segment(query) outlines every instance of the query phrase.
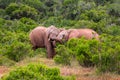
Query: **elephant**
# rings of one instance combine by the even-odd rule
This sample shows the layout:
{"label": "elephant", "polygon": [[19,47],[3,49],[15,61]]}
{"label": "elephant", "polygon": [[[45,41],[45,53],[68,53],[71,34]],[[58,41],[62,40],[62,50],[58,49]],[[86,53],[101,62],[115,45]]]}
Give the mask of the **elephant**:
{"label": "elephant", "polygon": [[[50,32],[55,33],[51,35],[54,36],[54,35],[57,36],[57,34],[55,34],[61,32],[59,31],[60,30],[55,27],[56,26],[51,26],[47,28],[43,26],[39,26],[35,28],[30,32],[29,36],[30,40],[30,41],[32,45],[33,50],[36,50],[38,48],[46,48],[47,52],[47,57],[49,58],[53,58],[55,54],[54,44],[53,43],[55,42],[48,39],[49,37],[50,35],[51,37],[50,33],[52,33]],[[59,32],[56,32],[57,30]]]}
{"label": "elephant", "polygon": [[53,46],[56,47],[56,40],[55,39],[61,31],[66,30],[63,28],[59,28],[59,29],[52,25],[51,28],[50,26],[48,30],[47,28],[47,37],[50,42],[52,42]]}
{"label": "elephant", "polygon": [[99,40],[99,34],[93,30],[91,29],[67,29],[69,30],[64,30],[59,33],[58,36],[54,37],[56,38],[51,38],[57,42],[62,43],[67,41],[72,38],[79,38],[84,37],[84,38],[89,40],[90,39],[96,38],[94,39]]}

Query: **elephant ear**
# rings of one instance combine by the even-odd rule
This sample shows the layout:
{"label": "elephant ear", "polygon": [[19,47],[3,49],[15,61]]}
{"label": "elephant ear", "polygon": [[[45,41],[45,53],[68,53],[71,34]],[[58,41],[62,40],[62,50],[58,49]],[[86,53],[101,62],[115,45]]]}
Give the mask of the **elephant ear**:
{"label": "elephant ear", "polygon": [[47,28],[46,32],[48,40],[56,38],[57,36],[60,32],[60,30],[54,26],[52,24],[51,26]]}

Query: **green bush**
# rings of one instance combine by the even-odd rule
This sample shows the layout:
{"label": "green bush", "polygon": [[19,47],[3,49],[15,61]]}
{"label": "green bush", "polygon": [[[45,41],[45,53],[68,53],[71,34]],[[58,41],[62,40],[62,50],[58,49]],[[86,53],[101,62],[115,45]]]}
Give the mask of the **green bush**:
{"label": "green bush", "polygon": [[120,36],[113,36],[105,34],[100,36],[100,41],[99,41],[92,39],[94,40],[85,40],[84,38],[78,39],[72,39],[68,41],[65,45],[61,45],[57,46],[56,50],[57,54],[54,59],[56,63],[64,64],[66,65],[70,65],[72,59],[76,59],[79,63],[80,65],[88,67],[91,66],[96,66],[99,72],[113,72],[120,73],[120,45],[119,41],[120,43]]}
{"label": "green bush", "polygon": [[79,20],[79,22],[78,20],[74,26],[76,28],[90,28],[96,30],[98,30],[97,23],[96,23],[92,21],[86,20]]}
{"label": "green bush", "polygon": [[114,25],[114,24],[107,27],[109,28],[106,28],[107,32],[105,32],[111,35],[116,36],[120,34],[120,26]]}
{"label": "green bush", "polygon": [[71,50],[67,48],[63,45],[58,45],[56,49],[56,51],[57,55],[54,57],[54,61],[59,64],[67,65],[71,65],[71,63],[72,55],[71,57],[72,51],[69,51]]}
{"label": "green bush", "polygon": [[8,31],[4,30],[0,30],[1,31],[0,34],[1,32],[0,36],[1,40],[0,38],[0,43],[4,45],[5,46],[6,45],[10,45],[11,44],[15,41],[25,43],[29,43],[29,41],[28,34],[24,32],[19,33],[15,32]]}
{"label": "green bush", "polygon": [[4,25],[5,21],[3,18],[0,18],[0,28]]}
{"label": "green bush", "polygon": [[47,26],[53,25],[58,26],[60,23],[61,19],[57,17],[49,17],[48,19],[44,21],[44,25]]}
{"label": "green bush", "polygon": [[6,18],[6,14],[4,9],[0,9],[0,18]]}
{"label": "green bush", "polygon": [[0,0],[0,7],[2,8],[6,8],[9,4],[17,1],[18,0]]}
{"label": "green bush", "polygon": [[64,0],[62,4],[63,4],[62,9],[61,11],[64,18],[65,19],[70,20],[74,20],[78,19],[77,20],[82,18],[78,17],[82,14],[80,13],[84,13],[84,12],[93,8],[96,6],[94,2],[89,2],[89,3],[82,0]]}
{"label": "green bush", "polygon": [[[96,40],[85,40],[84,38],[82,39],[77,40],[75,39],[71,39],[68,44],[69,46],[69,50],[70,48],[73,52],[74,50],[74,54],[76,58],[80,65],[85,66],[92,66],[93,65],[93,61],[92,63],[91,59],[94,54],[98,54],[98,41]],[[73,47],[74,46],[76,47]]]}
{"label": "green bush", "polygon": [[80,16],[82,18],[80,19],[85,19],[95,21],[93,22],[98,22],[103,19],[108,18],[108,15],[105,10],[98,10],[92,9],[94,10],[87,11]]}
{"label": "green bush", "polygon": [[27,56],[29,56],[33,54],[33,51],[30,49],[32,48],[29,42],[29,39],[27,34],[20,32],[22,33],[18,33],[7,31],[2,31],[0,35],[1,38],[0,43],[1,43],[0,48],[1,48],[0,51],[1,51],[0,54],[2,54],[2,55],[7,57],[7,58],[15,61],[19,61],[23,59]]}
{"label": "green bush", "polygon": [[119,65],[120,61],[120,53],[119,55],[120,51],[120,43],[119,45],[120,37],[118,36],[114,37],[114,36],[107,35],[103,35],[101,38],[102,43],[98,46],[100,46],[99,53],[99,54],[93,56],[92,59],[92,60],[95,64],[98,69],[99,72],[113,72],[120,73],[120,63]]}
{"label": "green bush", "polygon": [[23,4],[11,3],[12,4],[8,5],[9,6],[5,9],[7,14],[11,16],[11,19],[19,19],[23,17],[31,18],[32,19],[36,19],[37,16],[35,16],[39,13],[38,12],[36,9],[29,6]]}
{"label": "green bush", "polygon": [[[28,32],[32,29],[36,27],[36,26],[39,24],[35,22],[35,21],[28,18],[22,18],[19,20],[12,20],[14,21],[10,20],[2,20],[0,21],[2,24],[1,26],[0,24],[0,28],[3,29],[13,32]],[[3,22],[2,23],[2,21],[3,21]]]}
{"label": "green bush", "polygon": [[11,45],[10,43],[9,47],[7,44],[6,48],[7,46],[6,51],[4,55],[8,57],[8,58],[12,60],[17,61],[23,60],[26,56],[30,54],[32,52],[31,48],[32,50],[31,46],[25,43],[14,41],[13,41]]}
{"label": "green bush", "polygon": [[76,21],[72,20],[62,19],[59,25],[59,26],[63,27],[72,28],[72,27],[75,28],[75,26],[74,26],[76,23]]}
{"label": "green bush", "polygon": [[78,61],[80,65],[85,66],[89,66],[93,65],[93,62],[91,61],[92,57],[94,54],[98,54],[98,41],[94,40],[85,40],[84,38],[82,39],[72,39],[67,42],[66,45],[60,45],[56,48],[56,52],[57,54],[54,59],[56,63],[58,63],[66,65],[71,65],[71,60],[74,58]]}
{"label": "green bush", "polygon": [[44,11],[44,4],[39,0],[33,0],[35,1],[31,0],[21,0],[21,4],[22,3],[35,8],[41,12],[42,11]]}
{"label": "green bush", "polygon": [[119,10],[120,6],[119,4],[120,2],[117,3],[113,3],[108,6],[108,10],[109,14],[116,17],[120,17],[120,8]]}
{"label": "green bush", "polygon": [[11,3],[6,9],[6,13],[8,14],[12,14],[12,12],[18,9],[19,9],[19,5],[15,3]]}
{"label": "green bush", "polygon": [[115,24],[118,22],[111,19],[113,18],[108,18],[110,19],[105,20],[107,19],[103,19],[96,23],[96,22],[88,20],[81,20],[77,21],[74,25],[74,28],[90,28],[94,30],[100,34],[107,33],[105,34],[118,35],[119,33],[119,26]]}
{"label": "green bush", "polygon": [[92,0],[98,5],[105,5],[106,3],[110,3],[116,0]]}
{"label": "green bush", "polygon": [[73,27],[76,22],[76,21],[71,20],[63,19],[60,17],[49,17],[48,19],[43,22],[45,26],[55,25],[57,27]]}
{"label": "green bush", "polygon": [[30,64],[26,66],[22,67],[20,67],[12,71],[7,75],[2,78],[2,80],[75,80],[75,78],[73,77],[64,77],[60,75],[60,73],[59,69],[55,68],[50,68],[44,65],[40,64],[37,64],[33,63],[35,64]]}

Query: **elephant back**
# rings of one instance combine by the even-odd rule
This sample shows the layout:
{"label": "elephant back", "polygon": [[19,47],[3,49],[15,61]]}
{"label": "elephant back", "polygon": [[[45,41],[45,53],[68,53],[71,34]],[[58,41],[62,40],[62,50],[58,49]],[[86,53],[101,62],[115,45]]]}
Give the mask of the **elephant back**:
{"label": "elephant back", "polygon": [[95,38],[95,39],[99,40],[99,36],[98,33],[91,29],[78,29],[79,35],[79,37],[83,37],[83,36],[87,39],[91,39]]}

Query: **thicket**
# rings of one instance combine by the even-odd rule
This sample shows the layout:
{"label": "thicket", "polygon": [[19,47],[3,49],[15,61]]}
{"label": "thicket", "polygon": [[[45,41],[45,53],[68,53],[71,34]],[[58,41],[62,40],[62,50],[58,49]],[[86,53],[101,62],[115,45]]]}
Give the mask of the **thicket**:
{"label": "thicket", "polygon": [[114,36],[107,35],[105,34],[101,36],[100,41],[94,40],[85,40],[84,38],[82,39],[72,39],[68,41],[68,42],[63,45],[61,45],[59,44],[56,49],[57,54],[54,59],[56,63],[62,64],[65,65],[71,65],[73,61],[73,60],[77,61],[80,65],[85,67],[96,66],[99,72],[111,72],[120,73],[120,45],[119,40],[120,42],[120,36],[112,37]]}
{"label": "thicket", "polygon": [[[74,40],[74,39],[69,41],[63,45],[58,45],[56,49],[57,53],[58,53],[55,58],[55,62],[62,63],[66,65],[70,65],[71,63],[71,59],[74,58],[78,61],[80,65],[85,66],[96,66],[99,70],[103,72],[110,71],[110,72],[115,71],[118,73],[120,70],[119,65],[120,57],[119,53],[120,47],[119,48],[120,34],[120,0],[0,0],[0,60],[0,65],[11,65],[23,59],[28,56],[33,56],[40,53],[44,54],[44,50],[33,51],[31,50],[31,46],[29,42],[29,38],[28,36],[30,31],[37,26],[42,25],[47,27],[51,25],[55,25],[56,27],[63,28],[89,28],[93,29],[101,35],[106,33],[106,36],[101,37],[101,43],[94,40],[87,41],[82,39],[78,40]],[[111,65],[114,64],[114,66]],[[5,63],[7,64],[2,64]]]}
{"label": "thicket", "polygon": [[42,64],[37,64],[33,63],[35,64],[31,63],[33,64],[26,65],[28,66],[20,67],[10,72],[8,75],[4,76],[3,77],[1,80],[75,80],[75,78],[73,76],[69,77],[71,76],[65,77],[60,75],[60,70],[57,68],[50,68]]}

